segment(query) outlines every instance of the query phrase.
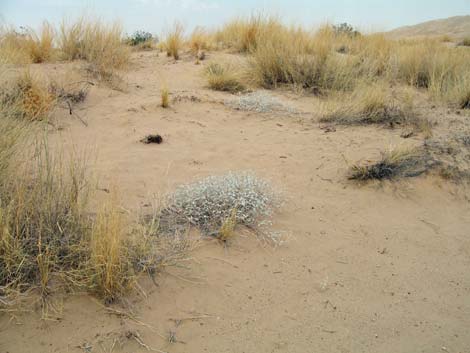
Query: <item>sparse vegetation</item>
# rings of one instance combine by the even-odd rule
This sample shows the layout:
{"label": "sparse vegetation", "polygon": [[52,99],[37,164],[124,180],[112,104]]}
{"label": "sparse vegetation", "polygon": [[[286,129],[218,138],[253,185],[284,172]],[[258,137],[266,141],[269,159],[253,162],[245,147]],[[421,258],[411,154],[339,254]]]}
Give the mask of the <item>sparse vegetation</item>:
{"label": "sparse vegetation", "polygon": [[184,27],[179,23],[175,22],[173,26],[166,35],[163,45],[168,57],[173,57],[177,61],[180,57],[180,53],[184,43]]}
{"label": "sparse vegetation", "polygon": [[0,60],[5,62],[25,64],[30,63],[40,63],[48,61],[52,59],[54,55],[54,48],[53,44],[55,37],[55,30],[46,20],[42,25],[38,35],[33,29],[21,27],[19,31],[12,29],[4,28],[0,30]]}
{"label": "sparse vegetation", "polygon": [[205,72],[208,82],[209,87],[214,90],[235,93],[245,90],[245,87],[241,81],[241,75],[233,65],[229,64],[210,63],[206,68]]}
{"label": "sparse vegetation", "polygon": [[435,165],[427,151],[423,148],[396,148],[384,153],[379,161],[363,165],[353,165],[350,171],[349,179],[361,180],[380,179],[392,179],[398,177],[415,177],[427,172],[431,168]]}
{"label": "sparse vegetation", "polygon": [[52,94],[45,80],[37,75],[33,74],[28,70],[13,78],[3,82],[3,86],[0,90],[0,104],[4,109],[8,109],[10,115],[19,118],[23,118],[31,121],[47,119],[56,102],[57,97]]}
{"label": "sparse vegetation", "polygon": [[212,35],[206,30],[202,27],[196,27],[193,31],[190,37],[189,42],[189,47],[192,54],[196,56],[200,61],[204,59],[199,57],[206,51],[209,50],[213,47],[213,43]]}
{"label": "sparse vegetation", "polygon": [[108,302],[118,299],[134,288],[140,273],[155,274],[158,269],[182,257],[189,243],[181,236],[177,235],[170,241],[160,239],[156,222],[135,222],[122,209],[114,194],[102,207],[96,215],[88,213],[92,184],[87,176],[83,158],[74,155],[66,161],[50,152],[46,142],[41,142],[36,149],[31,150],[25,141],[33,126],[10,119],[3,110],[0,125],[2,132],[0,139],[0,269],[0,307],[14,305],[19,294],[38,289],[43,301],[54,291],[64,287],[70,290],[86,291],[97,295]]}
{"label": "sparse vegetation", "polygon": [[153,49],[154,45],[157,41],[154,37],[150,32],[140,31],[136,31],[130,36],[126,39],[126,43],[131,46],[135,47],[140,50],[144,50]]}
{"label": "sparse vegetation", "polygon": [[40,63],[48,61],[52,58],[53,54],[53,42],[55,38],[55,30],[48,22],[44,22],[40,30],[40,34],[38,35],[32,30],[27,31],[26,41],[27,49],[31,57],[33,63]]}
{"label": "sparse vegetation", "polygon": [[257,112],[258,113],[284,113],[295,114],[298,112],[294,108],[284,103],[277,98],[264,92],[252,92],[254,93],[245,94],[240,96],[233,99],[226,100],[225,104],[230,107],[237,110]]}
{"label": "sparse vegetation", "polygon": [[463,39],[459,44],[462,46],[470,47],[470,37],[467,37]]}
{"label": "sparse vegetation", "polygon": [[169,90],[165,85],[161,90],[161,107],[166,108],[168,108],[170,103],[169,100]]}
{"label": "sparse vegetation", "polygon": [[223,26],[215,35],[216,41],[223,47],[232,48],[239,52],[244,53],[251,52],[257,47],[260,37],[263,33],[272,33],[277,30],[282,26],[277,18],[273,17],[268,17],[261,15],[254,15],[248,18],[239,18],[232,21]]}
{"label": "sparse vegetation", "polygon": [[353,26],[347,23],[340,23],[342,24],[335,25],[334,24],[332,28],[336,35],[341,35],[339,36],[345,35],[351,37],[355,37],[360,35],[359,31],[354,29]]}

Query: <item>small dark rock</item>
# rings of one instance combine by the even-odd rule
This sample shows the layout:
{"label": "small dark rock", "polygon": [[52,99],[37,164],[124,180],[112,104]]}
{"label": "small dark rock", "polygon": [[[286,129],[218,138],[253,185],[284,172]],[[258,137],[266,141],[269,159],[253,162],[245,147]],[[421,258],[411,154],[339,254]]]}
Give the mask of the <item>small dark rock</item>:
{"label": "small dark rock", "polygon": [[142,143],[149,144],[153,143],[160,144],[163,142],[163,138],[158,134],[152,134],[148,135],[144,138],[141,140],[140,140]]}

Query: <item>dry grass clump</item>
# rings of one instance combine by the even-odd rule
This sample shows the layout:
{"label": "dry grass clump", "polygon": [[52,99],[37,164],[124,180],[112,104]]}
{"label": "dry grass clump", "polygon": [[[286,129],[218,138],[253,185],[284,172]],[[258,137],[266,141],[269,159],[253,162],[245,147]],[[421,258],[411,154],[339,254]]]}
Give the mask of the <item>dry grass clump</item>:
{"label": "dry grass clump", "polygon": [[461,46],[463,46],[470,47],[470,37],[467,37],[463,39],[462,40],[459,44]]}
{"label": "dry grass clump", "polygon": [[214,90],[235,93],[245,90],[245,86],[241,81],[242,76],[240,72],[234,65],[226,63],[222,64],[216,63],[210,63],[205,70],[205,74],[207,78],[209,87]]}
{"label": "dry grass clump", "polygon": [[458,107],[462,109],[470,109],[470,80],[469,78],[466,82],[457,88],[458,93],[457,100]]}
{"label": "dry grass clump", "polygon": [[10,116],[14,116],[18,118],[23,118],[29,120],[46,120],[56,103],[56,96],[52,94],[47,84],[45,79],[37,75],[32,74],[29,70],[26,70],[18,76],[10,80],[3,82],[3,86],[0,90],[0,104],[4,109],[8,108]]}
{"label": "dry grass clump", "polygon": [[54,55],[54,48],[55,30],[46,20],[40,29],[39,34],[29,28],[23,28],[19,31],[12,29],[5,28],[0,29],[0,60],[14,64],[41,63],[53,59]]}
{"label": "dry grass clump", "polygon": [[8,116],[31,121],[47,120],[57,106],[62,106],[72,112],[74,105],[83,102],[87,96],[90,83],[82,80],[70,81],[71,76],[67,75],[50,80],[38,74],[34,74],[27,69],[3,81],[0,91],[0,104],[4,110],[8,110]]}
{"label": "dry grass clump", "polygon": [[31,57],[33,63],[40,63],[48,61],[52,58],[54,49],[55,30],[46,20],[42,26],[40,30],[39,34],[37,34],[32,30],[27,30],[26,47],[27,51]]}
{"label": "dry grass clump", "polygon": [[345,96],[341,95],[339,99],[326,107],[327,111],[320,120],[323,122],[334,122],[340,124],[399,124],[404,122],[413,118],[415,114],[412,109],[412,103],[404,104],[400,102],[392,96],[389,88],[384,84],[377,83],[372,85],[361,85],[351,93]]}
{"label": "dry grass clump", "polygon": [[427,89],[435,99],[442,100],[454,105],[458,105],[462,89],[470,76],[470,69],[467,63],[470,59],[470,53],[463,48],[450,48],[435,40],[423,40],[416,42],[401,42],[396,45],[395,53],[391,56],[389,74],[396,79],[416,87]]}
{"label": "dry grass clump", "polygon": [[197,57],[202,56],[201,52],[202,53],[213,48],[213,36],[206,30],[202,27],[196,27],[193,31],[190,37],[188,42],[191,53]]}
{"label": "dry grass clump", "polygon": [[[84,206],[87,200],[87,189],[84,177],[84,171],[79,160],[73,160],[69,166],[62,170],[61,163],[47,152],[47,147],[43,145],[31,154],[17,154],[9,160],[2,159],[1,163],[9,166],[2,169],[0,192],[1,201],[0,208],[0,293],[5,297],[11,292],[19,292],[38,287],[44,295],[48,293],[49,283],[54,279],[78,270],[86,255],[86,248],[82,244],[89,225],[86,219]],[[16,135],[8,118],[2,116],[2,140]],[[22,141],[18,139],[8,147],[14,149],[23,148]],[[4,142],[0,146],[6,152]],[[21,161],[28,160],[27,164]]]}
{"label": "dry grass clump", "polygon": [[180,52],[182,49],[184,42],[184,27],[179,22],[175,22],[173,26],[167,33],[165,39],[163,43],[163,47],[166,52],[168,57],[172,57],[176,60],[178,60],[180,56]]}
{"label": "dry grass clump", "polygon": [[423,148],[401,148],[397,149],[394,149],[382,154],[381,160],[370,164],[362,165],[353,165],[350,170],[349,179],[359,180],[363,181],[373,179],[392,179],[398,177],[414,177],[425,173],[433,167],[435,163],[431,158],[428,152]]}
{"label": "dry grass clump", "polygon": [[206,234],[219,237],[220,236],[227,238],[234,228],[235,224],[258,228],[271,217],[274,211],[280,204],[279,196],[268,183],[249,173],[229,173],[221,176],[211,176],[194,183],[181,186],[169,197],[168,204],[163,213],[164,217],[173,219],[180,223],[188,223],[200,228]]}
{"label": "dry grass clump", "polygon": [[339,53],[335,50],[336,36],[330,27],[325,27],[313,34],[298,28],[289,28],[280,27],[272,32],[262,32],[259,36],[258,45],[253,51],[250,60],[250,75],[256,83],[266,88],[274,88],[280,85],[289,85],[299,89],[304,89],[316,93],[331,90],[349,90],[353,88],[356,80],[360,77],[364,80],[370,71],[364,69],[363,62],[359,56],[344,55]]}
{"label": "dry grass clump", "polygon": [[23,32],[17,32],[16,30],[4,27],[0,27],[0,62],[4,64],[8,63],[11,64],[27,64],[32,62],[31,57],[26,49],[26,34]]}
{"label": "dry grass clump", "polygon": [[413,105],[413,96],[405,91],[398,93],[392,91],[389,86],[382,82],[367,85],[361,84],[351,93],[339,95],[335,100],[331,100],[325,104],[325,112],[320,119],[321,122],[329,122],[346,125],[355,124],[381,124],[391,127],[400,126],[410,126],[418,131],[423,132],[429,137],[431,134],[431,125],[429,121],[419,116]]}
{"label": "dry grass clump", "polygon": [[168,108],[170,103],[169,96],[169,90],[165,85],[161,90],[161,107],[166,108]]}
{"label": "dry grass clump", "polygon": [[283,27],[278,18],[261,15],[253,15],[248,18],[238,18],[228,23],[215,33],[216,42],[220,44],[223,47],[232,48],[239,52],[244,53],[253,51],[256,48],[259,41],[259,36],[263,33],[271,33]]}
{"label": "dry grass clump", "polygon": [[86,277],[91,281],[87,284],[92,290],[109,300],[119,297],[127,293],[132,286],[135,279],[135,274],[132,270],[132,260],[129,254],[129,248],[130,242],[127,236],[130,230],[127,218],[123,211],[119,207],[119,203],[114,193],[111,199],[102,206],[93,222],[89,241],[90,249],[90,254],[88,270],[91,272]]}
{"label": "dry grass clump", "polygon": [[64,59],[69,60],[81,59],[89,62],[89,66],[87,70],[96,78],[113,83],[119,81],[115,72],[117,70],[126,68],[129,62],[130,56],[130,51],[128,47],[124,42],[122,27],[119,23],[106,24],[98,20],[86,20],[82,18],[72,23],[62,22],[60,29],[59,42],[59,49]]}

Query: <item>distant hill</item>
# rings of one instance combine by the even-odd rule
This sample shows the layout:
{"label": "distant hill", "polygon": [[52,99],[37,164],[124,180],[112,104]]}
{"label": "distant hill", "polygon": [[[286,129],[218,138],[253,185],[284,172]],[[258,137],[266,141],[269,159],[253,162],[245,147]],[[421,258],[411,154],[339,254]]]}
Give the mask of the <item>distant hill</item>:
{"label": "distant hill", "polygon": [[470,14],[465,16],[458,16],[424,22],[419,24],[408,26],[400,27],[386,33],[388,36],[395,39],[411,37],[438,36],[447,35],[453,38],[460,39],[466,37],[470,37]]}

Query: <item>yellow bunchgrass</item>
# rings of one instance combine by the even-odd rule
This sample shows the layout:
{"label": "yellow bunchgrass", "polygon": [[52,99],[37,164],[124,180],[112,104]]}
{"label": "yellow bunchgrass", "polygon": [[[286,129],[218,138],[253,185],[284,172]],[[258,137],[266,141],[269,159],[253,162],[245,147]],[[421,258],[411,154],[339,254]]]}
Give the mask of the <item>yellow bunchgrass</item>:
{"label": "yellow bunchgrass", "polygon": [[90,261],[89,268],[91,272],[89,276],[95,291],[105,298],[109,302],[126,293],[131,287],[134,276],[131,270],[131,262],[128,253],[128,240],[125,235],[129,233],[125,212],[119,206],[119,202],[115,193],[111,197],[102,207],[99,211],[93,225],[90,243]]}
{"label": "yellow bunchgrass", "polygon": [[8,109],[10,115],[32,121],[35,120],[43,120],[48,118],[50,113],[56,104],[56,96],[50,92],[49,86],[45,78],[38,74],[33,74],[28,68],[18,75],[2,82],[2,89],[0,89],[0,99],[4,109]]}
{"label": "yellow bunchgrass", "polygon": [[170,104],[169,95],[169,90],[167,86],[163,86],[161,89],[161,107],[166,108],[168,108]]}
{"label": "yellow bunchgrass", "polygon": [[48,61],[53,57],[54,47],[53,47],[55,36],[55,31],[53,27],[46,20],[42,25],[38,35],[32,30],[28,30],[26,42],[26,49],[31,57],[32,63],[40,63]]}
{"label": "yellow bunchgrass", "polygon": [[19,32],[11,28],[3,27],[0,31],[0,59],[5,63],[19,64],[40,63],[52,60],[55,53],[54,49],[55,31],[52,25],[51,26],[46,20],[42,25],[38,33],[29,28]]}
{"label": "yellow bunchgrass", "polygon": [[176,60],[180,59],[180,54],[183,47],[184,41],[184,28],[182,24],[175,22],[173,26],[169,29],[165,37],[163,44],[164,49],[166,52],[168,57],[172,57]]}
{"label": "yellow bunchgrass", "polygon": [[190,50],[193,55],[198,56],[203,52],[212,49],[214,45],[213,42],[213,36],[206,30],[202,27],[196,27],[193,31],[189,39],[188,44]]}

